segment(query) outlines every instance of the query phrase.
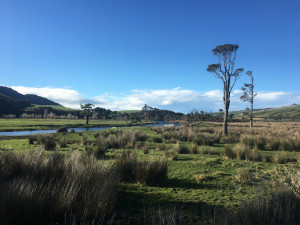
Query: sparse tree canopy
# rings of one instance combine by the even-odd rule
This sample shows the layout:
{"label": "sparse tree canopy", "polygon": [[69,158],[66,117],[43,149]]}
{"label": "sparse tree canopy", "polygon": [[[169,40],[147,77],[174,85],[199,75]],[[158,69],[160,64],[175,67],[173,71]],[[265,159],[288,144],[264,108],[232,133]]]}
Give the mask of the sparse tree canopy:
{"label": "sparse tree canopy", "polygon": [[249,84],[245,83],[243,87],[241,88],[243,92],[243,94],[240,98],[241,100],[245,102],[246,101],[250,102],[251,106],[250,113],[249,112],[250,120],[250,126],[252,129],[253,125],[253,105],[254,97],[258,94],[254,94],[253,89],[254,91],[254,80],[253,76],[252,71],[247,71],[246,74],[250,77],[251,81],[251,83]]}
{"label": "sparse tree canopy", "polygon": [[86,124],[88,124],[90,118],[93,114],[93,109],[94,105],[89,103],[83,105],[81,104],[80,103],[81,110],[82,108],[81,115],[83,115],[86,119]]}
{"label": "sparse tree canopy", "polygon": [[245,70],[242,68],[235,69],[235,61],[237,53],[239,46],[236,44],[226,44],[218,46],[212,50],[213,54],[217,56],[218,60],[218,64],[212,64],[207,67],[207,71],[213,74],[217,78],[222,80],[223,86],[223,91],[224,113],[224,129],[223,134],[226,135],[228,134],[227,126],[228,116],[228,112],[230,104],[230,98],[231,92],[236,82],[240,76],[240,74]]}

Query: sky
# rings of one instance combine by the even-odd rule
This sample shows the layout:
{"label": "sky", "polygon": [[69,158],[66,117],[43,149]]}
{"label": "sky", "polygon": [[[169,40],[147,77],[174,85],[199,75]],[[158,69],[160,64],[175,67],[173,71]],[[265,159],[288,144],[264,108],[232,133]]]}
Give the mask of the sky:
{"label": "sky", "polygon": [[[92,103],[99,107],[115,110],[140,109],[145,104],[158,108],[187,113],[194,109],[206,111],[216,111],[223,106],[221,81],[206,71],[207,65],[218,62],[211,50],[218,45],[227,44],[239,44],[235,67],[253,71],[255,90],[258,94],[254,103],[254,108],[278,107],[295,103],[300,104],[299,77],[300,49],[300,0],[213,0],[209,1],[193,0],[85,0],[6,0],[0,0],[0,85],[11,87],[23,94],[37,94],[55,101],[67,107],[79,108],[79,104]],[[249,78],[243,74],[235,86],[232,94],[230,110],[246,109],[250,105],[239,100],[242,85],[249,82]]]}

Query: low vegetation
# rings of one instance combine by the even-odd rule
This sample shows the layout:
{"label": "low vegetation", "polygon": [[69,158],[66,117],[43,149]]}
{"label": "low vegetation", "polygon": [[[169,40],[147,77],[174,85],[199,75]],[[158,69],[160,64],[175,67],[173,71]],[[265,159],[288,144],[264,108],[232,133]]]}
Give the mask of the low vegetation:
{"label": "low vegetation", "polygon": [[0,218],[6,218],[5,225],[18,224],[102,224],[110,223],[118,225],[145,224],[168,224],[172,225],[185,224],[195,225],[200,224],[299,224],[299,200],[300,186],[299,179],[300,139],[298,123],[255,123],[256,127],[250,130],[247,123],[229,123],[229,136],[221,137],[222,127],[220,123],[209,123],[183,127],[138,127],[111,129],[94,132],[60,132],[53,134],[24,137],[11,137],[0,139],[0,190]]}

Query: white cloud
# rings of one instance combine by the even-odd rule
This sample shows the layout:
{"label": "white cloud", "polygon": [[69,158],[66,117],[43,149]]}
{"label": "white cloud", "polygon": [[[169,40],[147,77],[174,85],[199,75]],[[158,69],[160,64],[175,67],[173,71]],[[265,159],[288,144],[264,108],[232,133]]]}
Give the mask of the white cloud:
{"label": "white cloud", "polygon": [[[54,88],[48,87],[40,88],[16,86],[12,88],[23,94],[36,94],[59,103],[67,107],[75,108],[79,108],[79,104],[88,103],[94,104],[98,107],[114,110],[128,110],[141,109],[144,104],[147,104],[153,107],[172,110],[186,113],[194,109],[206,111],[216,111],[223,107],[222,94],[223,94],[221,90],[212,90],[204,92],[199,92],[194,90],[184,89],[178,87],[171,89],[160,89],[132,90],[129,94],[120,96],[113,96],[107,93],[91,98],[87,98],[82,94],[75,90],[64,88]],[[260,108],[275,107],[287,105],[294,103],[300,103],[300,94],[287,92],[278,91],[276,92],[259,92],[255,99],[254,104],[255,108]],[[249,103],[240,101],[240,97],[242,94],[242,90],[233,90],[231,97],[231,103],[230,110],[238,110],[243,109],[249,106]]]}

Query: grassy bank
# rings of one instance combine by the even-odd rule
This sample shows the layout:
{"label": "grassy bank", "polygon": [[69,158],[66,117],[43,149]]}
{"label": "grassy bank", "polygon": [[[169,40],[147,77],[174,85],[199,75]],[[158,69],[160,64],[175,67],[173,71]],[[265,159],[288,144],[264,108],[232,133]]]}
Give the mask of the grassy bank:
{"label": "grassy bank", "polygon": [[80,127],[100,127],[113,126],[111,127],[118,126],[127,126],[144,124],[146,123],[132,123],[131,121],[111,120],[90,120],[88,126],[85,124],[86,120],[77,120],[55,119],[0,119],[0,131],[11,131],[34,130],[38,130],[55,129],[59,127],[66,127],[71,128]]}

